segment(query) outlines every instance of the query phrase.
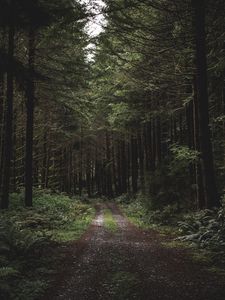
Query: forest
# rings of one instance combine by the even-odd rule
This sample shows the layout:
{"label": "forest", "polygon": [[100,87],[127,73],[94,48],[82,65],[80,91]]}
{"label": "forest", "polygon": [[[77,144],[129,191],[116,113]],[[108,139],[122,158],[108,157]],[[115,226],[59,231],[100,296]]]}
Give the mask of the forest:
{"label": "forest", "polygon": [[0,0],[0,300],[46,300],[50,299],[103,300],[109,299],[116,300],[221,300],[225,298],[225,0],[31,0]]}

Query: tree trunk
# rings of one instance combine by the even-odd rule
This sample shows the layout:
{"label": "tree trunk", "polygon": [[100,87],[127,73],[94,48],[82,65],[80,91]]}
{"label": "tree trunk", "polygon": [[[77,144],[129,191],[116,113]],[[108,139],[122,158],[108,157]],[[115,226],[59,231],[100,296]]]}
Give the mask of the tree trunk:
{"label": "tree trunk", "polygon": [[215,206],[219,206],[219,199],[217,191],[214,168],[213,159],[212,146],[210,138],[209,117],[209,111],[207,77],[207,69],[206,46],[205,21],[205,0],[193,0],[192,3],[194,10],[194,18],[196,45],[196,58],[197,80],[197,96],[199,115],[199,132],[200,144],[202,167],[203,176],[204,180],[205,200],[207,208],[211,208]]}
{"label": "tree trunk", "polygon": [[4,76],[2,73],[0,76],[0,198],[2,195],[2,187],[3,171],[4,153],[4,138],[5,138],[4,134],[5,114],[4,115],[5,109],[5,100],[4,93],[5,87],[4,80]]}
{"label": "tree trunk", "polygon": [[122,175],[121,177],[122,171],[122,166],[121,149],[121,141],[119,141],[121,140],[117,141],[117,182],[118,190],[118,194],[121,194],[122,192]]}
{"label": "tree trunk", "polygon": [[132,136],[131,139],[131,160],[132,178],[132,190],[134,194],[136,194],[138,190],[138,159],[137,154],[138,156],[137,144],[137,140],[136,136]]}
{"label": "tree trunk", "polygon": [[[203,177],[202,166],[200,162],[196,162],[195,167],[195,175],[196,191],[197,209],[202,209],[206,207],[204,192],[204,191]],[[199,116],[198,105],[197,96],[196,83],[194,80],[194,88],[193,117],[194,137],[194,148],[199,152],[200,152],[200,148],[199,129]]]}
{"label": "tree trunk", "polygon": [[111,197],[113,196],[112,183],[112,178],[111,155],[111,149],[110,136],[107,130],[106,133],[106,169],[107,191],[107,196]]}
{"label": "tree trunk", "polygon": [[121,192],[123,193],[127,193],[127,165],[126,150],[125,137],[123,137],[123,139],[120,144],[121,148],[120,147],[121,155]]}
{"label": "tree trunk", "polygon": [[83,186],[83,130],[81,126],[81,130],[80,143],[79,160],[79,182],[78,186],[79,190],[79,196],[83,195],[82,194]]}
{"label": "tree trunk", "polygon": [[144,151],[143,134],[143,130],[141,130],[141,133],[138,133],[138,155],[139,159],[140,173],[140,180],[141,190],[144,195],[145,193],[145,186],[144,169]]}
{"label": "tree trunk", "polygon": [[32,206],[33,188],[33,137],[34,115],[34,99],[35,95],[34,76],[34,72],[35,50],[35,32],[33,28],[30,28],[29,35],[29,57],[28,59],[29,77],[27,85],[27,112],[26,135],[26,146],[25,169],[25,204],[28,208]]}
{"label": "tree trunk", "polygon": [[5,124],[5,135],[4,156],[3,179],[2,195],[1,208],[3,209],[7,209],[9,204],[10,177],[11,172],[10,171],[11,165],[12,149],[13,127],[13,97],[14,85],[13,81],[14,77],[13,70],[14,45],[15,28],[14,24],[11,24],[8,31],[8,60],[7,83],[7,99],[6,103]]}

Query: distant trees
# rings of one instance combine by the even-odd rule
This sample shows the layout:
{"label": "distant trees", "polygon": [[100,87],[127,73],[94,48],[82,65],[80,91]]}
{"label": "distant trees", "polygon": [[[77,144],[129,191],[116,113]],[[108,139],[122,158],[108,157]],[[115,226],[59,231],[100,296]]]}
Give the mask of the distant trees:
{"label": "distant trees", "polygon": [[[1,40],[0,45],[1,67],[1,135],[0,139],[1,143],[1,181],[0,185],[1,203],[1,208],[8,208],[9,202],[9,192],[16,191],[25,186],[25,206],[32,206],[32,186],[42,186],[47,188],[49,184],[50,169],[54,175],[59,172],[55,170],[54,158],[55,152],[49,147],[57,144],[54,136],[61,135],[61,140],[66,141],[68,128],[64,121],[60,124],[65,116],[65,109],[71,116],[76,114],[76,92],[83,86],[84,76],[87,71],[84,50],[86,43],[86,37],[84,32],[85,20],[85,11],[79,3],[68,1],[57,1],[53,3],[36,0],[31,2],[26,0],[20,1],[13,0],[9,1],[1,1],[1,19],[0,28]],[[66,104],[59,98],[63,95],[65,100],[71,97],[72,101]],[[56,34],[61,34],[60,41]],[[58,145],[59,150],[64,146]],[[77,45],[72,47],[73,42]]]}
{"label": "distant trees", "polygon": [[[2,160],[2,170],[3,174],[2,176],[3,184],[2,195],[1,208],[8,208],[9,202],[9,195],[10,173],[10,168],[12,153],[12,149],[13,143],[12,145],[13,131],[13,112],[14,92],[13,94],[14,88],[14,78],[13,65],[15,46],[15,13],[14,3],[15,2],[11,1],[8,8],[11,12],[11,14],[7,14],[9,17],[9,23],[7,27],[6,25],[7,31],[7,56],[4,57],[7,59],[6,65],[7,69],[6,90],[6,99],[5,122],[5,127],[2,127],[5,129],[4,138],[5,143],[2,149],[3,153]],[[2,90],[4,87],[2,84]],[[1,79],[4,80],[4,77]]]}
{"label": "distant trees", "polygon": [[[97,53],[93,70],[95,78],[91,86],[93,99],[98,99],[97,104],[98,108],[97,115],[107,116],[107,120],[103,119],[102,126],[106,126],[107,130],[112,132],[113,139],[111,143],[112,151],[113,190],[115,194],[125,193],[129,191],[135,193],[141,189],[144,193],[148,190],[159,203],[171,203],[182,197],[184,200],[183,205],[199,208],[209,208],[219,205],[219,201],[214,170],[213,153],[217,141],[213,141],[214,148],[212,148],[212,124],[215,118],[223,115],[223,110],[219,109],[215,112],[214,103],[220,103],[220,96],[213,96],[215,92],[214,79],[216,75],[209,74],[209,85],[207,81],[207,64],[206,57],[208,56],[211,69],[219,67],[212,59],[213,53],[218,50],[218,43],[212,47],[213,40],[219,41],[224,32],[217,27],[221,19],[223,5],[221,1],[216,2],[216,7],[209,1],[158,1],[121,1],[107,2],[106,14],[109,21],[105,32],[101,35],[97,47]],[[213,39],[212,34],[214,25],[217,30]],[[178,171],[183,169],[185,164],[186,168],[184,172]],[[173,163],[177,159],[177,166]],[[224,88],[220,87],[221,94]],[[109,152],[107,148],[103,151]]]}
{"label": "distant trees", "polygon": [[223,25],[225,6],[223,1],[188,0],[184,1],[156,0],[149,1],[129,0],[106,1],[104,11],[107,22],[104,32],[96,40],[96,53],[93,61],[87,60],[87,49],[88,39],[84,30],[88,15],[81,3],[68,0],[51,2],[33,1],[2,1],[0,27],[1,46],[0,53],[0,111],[1,207],[8,208],[8,193],[25,187],[25,205],[32,206],[32,187],[47,188],[71,194],[103,195],[112,197],[125,193],[142,193],[150,197],[152,206],[172,204],[196,209],[209,208],[220,205],[219,196],[223,191],[225,175],[224,160],[225,142],[224,138],[225,82],[224,29]]}

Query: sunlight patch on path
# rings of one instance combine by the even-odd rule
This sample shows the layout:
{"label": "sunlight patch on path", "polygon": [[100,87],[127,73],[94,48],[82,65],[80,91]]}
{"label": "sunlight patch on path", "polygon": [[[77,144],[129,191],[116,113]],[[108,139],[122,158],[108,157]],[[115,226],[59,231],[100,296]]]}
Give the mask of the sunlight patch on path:
{"label": "sunlight patch on path", "polygon": [[97,226],[102,227],[104,223],[104,216],[102,210],[99,215],[94,219],[93,224],[93,225]]}

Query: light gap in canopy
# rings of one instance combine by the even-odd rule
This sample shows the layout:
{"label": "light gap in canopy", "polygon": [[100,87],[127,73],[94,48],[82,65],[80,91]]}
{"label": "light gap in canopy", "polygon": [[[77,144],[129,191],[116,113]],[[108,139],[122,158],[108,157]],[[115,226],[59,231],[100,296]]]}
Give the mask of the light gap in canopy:
{"label": "light gap in canopy", "polygon": [[[90,16],[87,24],[85,29],[90,39],[98,37],[100,33],[104,31],[104,27],[106,24],[106,20],[104,15],[102,11],[104,7],[105,8],[106,4],[101,0],[79,0],[82,5],[83,3],[86,7],[88,13],[89,12],[91,16]],[[90,42],[88,46],[87,47],[88,52],[87,59],[89,60],[93,60],[94,56],[95,44]]]}

